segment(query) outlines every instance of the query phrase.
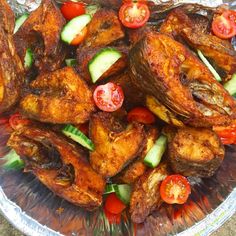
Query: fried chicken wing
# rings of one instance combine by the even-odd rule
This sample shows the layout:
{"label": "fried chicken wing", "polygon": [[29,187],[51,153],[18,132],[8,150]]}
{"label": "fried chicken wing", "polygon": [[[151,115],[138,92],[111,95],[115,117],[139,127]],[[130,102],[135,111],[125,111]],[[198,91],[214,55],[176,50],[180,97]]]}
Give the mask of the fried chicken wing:
{"label": "fried chicken wing", "polygon": [[124,169],[116,176],[115,176],[113,180],[116,182],[120,183],[124,183],[131,184],[135,182],[138,178],[144,174],[147,168],[148,167],[144,164],[143,160],[150,149],[151,149],[155,142],[158,136],[158,132],[157,128],[153,127],[150,127],[146,133],[146,135],[145,144],[142,152],[138,158],[138,159],[135,160]]}
{"label": "fried chicken wing", "polygon": [[166,176],[170,174],[170,171],[166,163],[161,163],[159,166],[153,169],[149,169],[144,175],[139,178],[137,182],[135,182],[134,188],[131,194],[130,207],[131,220],[136,223],[141,223],[145,220],[148,215],[152,213],[155,209],[157,209],[162,202],[161,199],[159,190],[161,182],[166,178]]}
{"label": "fried chicken wing", "polygon": [[212,176],[220,166],[224,158],[224,148],[220,141],[218,136],[211,130],[203,128],[192,128],[187,127],[183,128],[179,128],[175,130],[169,132],[174,132],[174,134],[167,135],[169,138],[171,135],[171,139],[169,139],[168,152],[168,157],[172,168],[174,172],[187,176],[208,177]]}
{"label": "fried chicken wing", "polygon": [[[14,149],[23,159],[26,165],[26,171],[30,171],[45,185],[56,194],[74,204],[85,208],[88,210],[94,210],[102,204],[102,196],[105,186],[105,180],[93,170],[87,161],[85,156],[82,150],[70,143],[63,137],[51,131],[41,128],[32,126],[28,126],[12,134],[7,144]],[[54,163],[54,165],[50,165],[50,163]]]}
{"label": "fried chicken wing", "polygon": [[201,50],[204,55],[216,64],[219,68],[225,72],[223,75],[225,80],[231,79],[232,75],[236,72],[236,53],[231,44],[228,40],[223,40],[205,31],[207,30],[203,28],[203,24],[191,19],[191,18],[180,9],[174,9],[169,15],[164,22],[161,27],[160,32],[172,35],[177,39],[183,40],[193,48],[197,50],[197,49]]}
{"label": "fried chicken wing", "polygon": [[112,115],[108,113],[100,112],[101,113],[94,114],[91,119],[89,128],[90,136],[95,145],[95,150],[90,153],[90,161],[91,165],[95,171],[105,177],[111,177],[115,175],[120,171],[131,161],[138,156],[141,151],[142,151],[145,139],[145,135],[144,130],[142,125],[135,123],[130,125],[124,129],[119,121],[115,119]]}
{"label": "fried chicken wing", "polygon": [[14,105],[17,103],[20,97],[21,89],[24,82],[24,69],[20,59],[16,52],[16,48],[14,44],[13,35],[15,20],[14,14],[13,12],[5,0],[0,0],[0,113],[7,111]]}
{"label": "fried chicken wing", "polygon": [[29,117],[43,122],[58,123],[67,123],[78,124],[86,122],[89,118],[92,112],[95,111],[95,108],[92,97],[92,93],[86,84],[74,70],[72,67],[65,67],[65,68],[52,72],[38,76],[31,84],[32,93],[29,94],[21,100],[20,107],[24,114]]}
{"label": "fried chicken wing", "polygon": [[24,61],[24,59],[27,48],[31,48],[34,54],[35,60],[35,65],[38,69],[40,73],[52,71],[59,69],[64,61],[65,57],[65,49],[60,39],[60,35],[62,28],[65,23],[65,20],[62,15],[60,9],[56,5],[53,0],[43,0],[39,8],[32,12],[28,18],[16,33],[14,37],[15,41],[18,46],[17,51],[19,54],[22,61]]}
{"label": "fried chicken wing", "polygon": [[172,111],[177,114],[180,119],[186,124],[199,127],[209,127],[218,124],[229,123],[236,115],[236,104],[234,100],[224,88],[221,84],[217,82],[207,68],[183,45],[166,35],[152,32],[148,34],[134,46],[130,52],[130,74],[133,81],[140,89],[153,96],[160,102]]}

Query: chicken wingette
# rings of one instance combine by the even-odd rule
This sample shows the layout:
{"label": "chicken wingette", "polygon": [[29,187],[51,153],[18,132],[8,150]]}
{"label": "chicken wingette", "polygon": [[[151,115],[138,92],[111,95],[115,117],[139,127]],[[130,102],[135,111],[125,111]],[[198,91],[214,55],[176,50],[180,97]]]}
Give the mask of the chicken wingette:
{"label": "chicken wingette", "polygon": [[84,123],[88,120],[92,112],[95,111],[95,106],[92,97],[92,93],[86,83],[80,77],[75,71],[72,67],[63,67],[65,68],[56,71],[40,75],[30,84],[31,92],[22,99],[20,103],[20,107],[22,111],[26,116],[43,122],[56,123],[64,124],[65,123],[79,124]]}
{"label": "chicken wingette", "polygon": [[130,52],[130,75],[134,83],[142,90],[148,94],[153,96],[160,102],[177,115],[180,120],[189,125],[199,127],[209,127],[218,124],[230,123],[236,116],[236,104],[234,100],[224,88],[221,84],[216,81],[206,66],[201,63],[199,59],[195,56],[182,44],[176,41],[169,36],[163,34],[150,32],[134,46]]}
{"label": "chicken wingette", "polygon": [[32,126],[26,126],[12,134],[7,144],[16,151],[23,159],[25,163],[25,171],[30,171],[45,185],[52,191],[59,196],[76,205],[83,207],[88,210],[94,210],[102,204],[102,196],[105,186],[105,182],[103,178],[93,170],[89,164],[83,151],[69,142],[63,137],[53,132],[40,127],[30,125]]}
{"label": "chicken wingette", "polygon": [[14,28],[15,22],[15,17],[13,12],[10,7],[5,0],[0,0],[0,113],[7,111],[18,102],[20,97],[22,86],[24,82],[24,69],[20,59],[16,52],[16,48],[14,44],[13,35]]}

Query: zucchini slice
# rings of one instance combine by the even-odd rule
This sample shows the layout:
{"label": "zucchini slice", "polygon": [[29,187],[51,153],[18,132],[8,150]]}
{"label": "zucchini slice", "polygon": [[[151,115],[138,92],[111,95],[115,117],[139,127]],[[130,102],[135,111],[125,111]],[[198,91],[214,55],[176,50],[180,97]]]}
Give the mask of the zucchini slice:
{"label": "zucchini slice", "polygon": [[66,59],[65,61],[66,65],[72,67],[76,65],[77,61],[76,59],[70,58],[71,59]]}
{"label": "zucchini slice", "polygon": [[91,20],[91,16],[88,14],[84,14],[74,18],[67,23],[64,27],[61,33],[61,38],[65,43],[70,44],[73,40],[82,30]]}
{"label": "zucchini slice", "polygon": [[65,135],[89,150],[92,151],[94,150],[94,145],[92,141],[78,129],[75,127],[71,125],[66,125],[62,131]]}
{"label": "zucchini slice", "polygon": [[224,88],[229,92],[229,94],[235,97],[236,93],[236,74],[235,74],[231,77],[233,78],[224,84]]}
{"label": "zucchini slice", "polygon": [[147,154],[144,159],[144,164],[152,168],[154,168],[158,166],[165,151],[167,146],[167,137],[163,135],[161,135],[156,141],[152,148],[151,148]]}
{"label": "zucchini slice", "polygon": [[34,59],[33,53],[31,49],[29,48],[27,48],[24,60],[24,66],[27,70],[28,69],[33,65]]}
{"label": "zucchini slice", "polygon": [[220,76],[214,68],[209,62],[206,58],[202,53],[200,50],[197,50],[198,55],[203,62],[206,66],[211,72],[217,81],[221,82],[222,80]]}
{"label": "zucchini slice", "polygon": [[101,50],[89,61],[88,67],[91,77],[93,83],[95,83],[111,66],[122,57],[122,54],[117,50],[113,48],[105,48]]}
{"label": "zucchini slice", "polygon": [[29,14],[23,14],[23,15],[16,19],[15,23],[14,34],[15,34],[26,20],[29,16]]}
{"label": "zucchini slice", "polygon": [[114,186],[115,190],[115,192],[117,196],[123,203],[128,204],[129,204],[131,195],[131,186],[127,184],[122,184]]}

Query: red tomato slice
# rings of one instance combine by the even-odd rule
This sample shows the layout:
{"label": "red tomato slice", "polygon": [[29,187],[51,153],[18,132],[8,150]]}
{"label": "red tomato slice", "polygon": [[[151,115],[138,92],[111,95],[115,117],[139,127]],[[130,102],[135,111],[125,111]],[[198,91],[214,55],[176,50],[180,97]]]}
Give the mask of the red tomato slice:
{"label": "red tomato slice", "polygon": [[67,1],[64,3],[63,4],[61,8],[61,11],[64,17],[68,20],[70,20],[74,18],[83,14],[85,14],[85,7],[84,3],[78,2]]}
{"label": "red tomato slice", "polygon": [[108,195],[105,201],[105,209],[111,213],[114,214],[120,214],[126,207],[126,205],[117,197],[115,193],[112,193]]}
{"label": "red tomato slice", "polygon": [[222,16],[218,16],[213,20],[212,25],[212,30],[214,34],[218,37],[223,39],[227,39],[231,38],[236,35],[236,27],[234,27],[232,23],[228,19],[223,16],[225,15],[220,15]]}
{"label": "red tomato slice", "polygon": [[107,210],[106,209],[105,207],[104,210],[105,215],[109,222],[109,224],[120,224],[121,220],[121,214],[115,214],[111,213]]}
{"label": "red tomato slice", "polygon": [[191,191],[190,185],[188,181],[184,176],[176,174],[177,175],[171,175],[166,177],[163,181],[160,188],[160,193],[162,200],[169,204],[184,204],[187,200]]}
{"label": "red tomato slice", "polygon": [[145,124],[151,124],[155,123],[155,117],[153,113],[146,108],[144,107],[137,107],[133,109],[128,113],[128,114],[127,118],[128,122],[136,121]]}
{"label": "red tomato slice", "polygon": [[236,28],[236,11],[230,10],[225,10],[223,13],[223,17],[230,21],[232,25],[232,26]]}
{"label": "red tomato slice", "polygon": [[85,38],[87,34],[87,27],[84,27],[78,35],[74,38],[70,44],[71,45],[75,46],[81,43]]}
{"label": "red tomato slice", "polygon": [[30,120],[23,118],[22,115],[18,114],[20,113],[16,113],[12,115],[11,116],[9,120],[10,126],[13,127],[11,128],[15,130],[19,129],[24,126],[28,125],[30,122]]}
{"label": "red tomato slice", "polygon": [[150,12],[148,7],[146,4],[138,2],[136,3],[131,2],[129,3],[124,3],[121,7],[119,11],[119,18],[123,25],[129,28],[138,28],[144,25],[148,20],[150,16]]}
{"label": "red tomato slice", "polygon": [[107,83],[108,84],[98,86],[95,90],[93,94],[93,96],[95,103],[99,109],[100,109],[107,112],[113,112],[119,109],[122,105],[124,100],[124,96],[123,91],[121,87],[111,82]]}

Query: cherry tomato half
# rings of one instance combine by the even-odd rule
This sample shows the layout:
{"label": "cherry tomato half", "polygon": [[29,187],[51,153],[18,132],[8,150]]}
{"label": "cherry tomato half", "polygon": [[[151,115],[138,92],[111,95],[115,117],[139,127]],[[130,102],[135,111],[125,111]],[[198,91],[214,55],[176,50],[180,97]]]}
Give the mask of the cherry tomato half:
{"label": "cherry tomato half", "polygon": [[83,3],[79,2],[66,1],[65,4],[64,2],[61,8],[61,11],[64,17],[68,20],[70,20],[74,18],[83,14],[85,14],[85,5]]}
{"label": "cherry tomato half", "polygon": [[122,105],[124,100],[124,96],[123,91],[121,87],[111,82],[108,83],[103,85],[98,86],[95,90],[93,94],[93,96],[95,103],[99,109],[100,109],[107,112],[112,112],[118,110]]}
{"label": "cherry tomato half", "polygon": [[85,38],[87,34],[87,27],[84,27],[79,34],[77,34],[75,38],[74,38],[70,44],[70,45],[74,45],[75,46],[81,43]]}
{"label": "cherry tomato half", "polygon": [[162,200],[169,204],[184,204],[187,200],[191,191],[190,185],[188,181],[184,176],[176,174],[177,175],[171,175],[166,177],[161,184],[160,191],[160,193]]}
{"label": "cherry tomato half", "polygon": [[108,195],[105,201],[105,209],[111,213],[116,214],[120,214],[126,207],[126,205],[117,197],[115,193],[112,193]]}
{"label": "cherry tomato half", "polygon": [[231,25],[236,28],[236,11],[230,10],[225,10],[223,13],[223,17],[231,22]]}
{"label": "cherry tomato half", "polygon": [[148,7],[146,4],[138,2],[136,3],[131,2],[129,3],[124,3],[121,7],[119,11],[119,18],[123,25],[129,28],[138,28],[144,25],[148,20],[150,16],[150,12]]}
{"label": "cherry tomato half", "polygon": [[121,214],[115,214],[111,213],[107,210],[105,209],[107,208],[104,208],[104,212],[106,217],[108,220],[109,224],[120,224],[121,220]]}
{"label": "cherry tomato half", "polygon": [[9,120],[9,123],[12,128],[12,129],[16,130],[19,129],[24,126],[29,124],[30,122],[31,121],[27,119],[22,117],[23,116],[18,113],[16,113],[12,115],[11,116]]}
{"label": "cherry tomato half", "polygon": [[227,39],[231,38],[236,35],[236,27],[231,23],[232,22],[223,16],[225,15],[220,15],[215,18],[212,23],[212,30],[214,34],[218,37],[222,39]]}
{"label": "cherry tomato half", "polygon": [[133,109],[128,113],[128,114],[127,118],[128,122],[136,121],[145,124],[151,124],[155,123],[155,117],[153,113],[146,108],[144,107],[137,107]]}

